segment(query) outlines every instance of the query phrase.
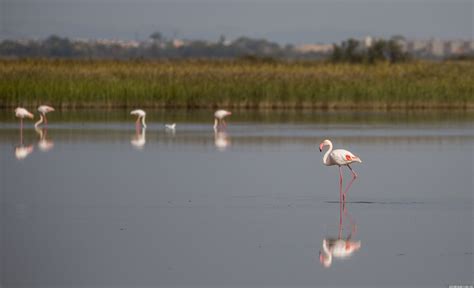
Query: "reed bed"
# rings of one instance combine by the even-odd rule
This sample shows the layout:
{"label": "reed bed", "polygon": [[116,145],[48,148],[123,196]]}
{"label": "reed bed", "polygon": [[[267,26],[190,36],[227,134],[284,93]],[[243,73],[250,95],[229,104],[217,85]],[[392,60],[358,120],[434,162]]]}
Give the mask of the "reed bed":
{"label": "reed bed", "polygon": [[298,108],[343,109],[450,108],[469,109],[474,108],[474,62],[416,62],[400,64],[379,63],[375,65],[356,64],[333,64],[322,62],[291,62],[253,63],[246,61],[215,60],[135,61],[69,60],[27,60],[0,60],[0,106],[5,108],[19,105],[31,107],[41,104],[49,104],[63,108],[130,108],[134,107],[153,108],[213,108],[217,107],[238,108]]}

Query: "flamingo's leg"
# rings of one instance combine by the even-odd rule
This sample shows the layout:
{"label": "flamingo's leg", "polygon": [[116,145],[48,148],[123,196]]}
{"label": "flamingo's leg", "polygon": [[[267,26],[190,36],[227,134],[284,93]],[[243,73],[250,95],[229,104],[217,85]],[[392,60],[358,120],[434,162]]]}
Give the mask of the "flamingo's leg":
{"label": "flamingo's leg", "polygon": [[20,118],[20,145],[23,145],[23,118]]}
{"label": "flamingo's leg", "polygon": [[47,118],[45,113],[44,116],[45,125],[47,128],[48,123]]}
{"label": "flamingo's leg", "polygon": [[227,126],[227,125],[224,119],[222,119],[222,122],[225,129]]}
{"label": "flamingo's leg", "polygon": [[357,177],[357,175],[354,171],[350,166],[351,165],[347,165],[352,173],[353,177],[347,186],[344,192],[342,197],[344,198],[342,199],[346,199],[348,190],[349,190],[353,183]]}
{"label": "flamingo's leg", "polygon": [[340,196],[340,202],[344,202],[345,200],[344,195],[342,189],[343,177],[342,172],[342,168],[343,167],[339,166],[339,180]]}
{"label": "flamingo's leg", "polygon": [[341,201],[340,204],[340,217],[338,233],[338,239],[341,239],[342,235],[343,219],[343,212],[342,212],[344,208],[343,207],[344,204]]}
{"label": "flamingo's leg", "polygon": [[138,132],[140,125],[140,121],[141,117],[139,116],[136,121],[136,129]]}
{"label": "flamingo's leg", "polygon": [[349,164],[347,165],[350,170],[352,173],[354,179],[356,179],[358,176],[354,170],[353,170]]}

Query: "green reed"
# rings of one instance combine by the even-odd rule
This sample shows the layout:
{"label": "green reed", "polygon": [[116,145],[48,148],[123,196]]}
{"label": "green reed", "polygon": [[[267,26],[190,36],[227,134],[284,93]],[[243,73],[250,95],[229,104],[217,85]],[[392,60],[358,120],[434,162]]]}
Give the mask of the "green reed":
{"label": "green reed", "polygon": [[328,109],[349,108],[380,109],[405,108],[474,108],[474,64],[470,62],[417,62],[392,65],[384,62],[374,65],[356,64],[333,64],[321,62],[297,62],[253,63],[242,61],[195,60],[169,61],[35,60],[0,60],[0,107],[27,106],[50,104],[61,108],[106,107],[165,107],[208,108],[217,107],[240,108],[319,108]]}

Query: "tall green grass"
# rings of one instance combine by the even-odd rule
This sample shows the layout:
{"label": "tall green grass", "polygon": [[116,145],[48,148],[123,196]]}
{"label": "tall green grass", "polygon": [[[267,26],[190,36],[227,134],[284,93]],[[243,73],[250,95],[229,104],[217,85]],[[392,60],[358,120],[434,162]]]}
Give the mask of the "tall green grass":
{"label": "tall green grass", "polygon": [[470,62],[417,62],[393,65],[385,63],[375,65],[333,64],[319,62],[275,63],[251,63],[243,61],[213,61],[209,60],[159,61],[12,60],[0,60],[0,107],[6,107],[48,104],[64,108],[99,107],[174,107],[285,108],[321,108],[326,109],[349,108],[383,109],[400,108],[474,108],[474,64]]}

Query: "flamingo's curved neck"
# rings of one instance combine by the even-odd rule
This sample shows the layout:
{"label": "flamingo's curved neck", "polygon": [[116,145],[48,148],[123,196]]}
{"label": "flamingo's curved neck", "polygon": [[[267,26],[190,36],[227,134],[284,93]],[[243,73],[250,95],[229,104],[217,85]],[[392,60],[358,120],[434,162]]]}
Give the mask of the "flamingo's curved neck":
{"label": "flamingo's curved neck", "polygon": [[323,158],[323,163],[327,165],[329,164],[328,161],[329,154],[332,152],[333,148],[333,146],[331,142],[329,142],[329,148],[325,154]]}
{"label": "flamingo's curved neck", "polygon": [[145,121],[145,116],[143,116],[141,120],[143,121],[141,121],[144,128],[146,128],[147,127]]}
{"label": "flamingo's curved neck", "polygon": [[36,122],[34,126],[37,127],[44,121],[43,114],[40,114],[40,119]]}
{"label": "flamingo's curved neck", "polygon": [[214,130],[216,130],[218,126],[218,120],[216,117],[214,123],[213,129],[214,127]]}

